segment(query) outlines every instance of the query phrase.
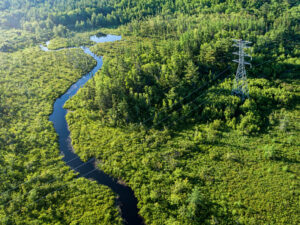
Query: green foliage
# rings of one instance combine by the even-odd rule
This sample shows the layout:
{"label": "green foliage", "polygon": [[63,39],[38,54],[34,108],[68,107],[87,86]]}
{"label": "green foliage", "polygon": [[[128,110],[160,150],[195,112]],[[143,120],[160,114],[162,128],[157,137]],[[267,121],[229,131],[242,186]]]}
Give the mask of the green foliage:
{"label": "green foliage", "polygon": [[264,147],[264,157],[269,160],[273,160],[280,159],[280,153],[274,146],[270,145],[272,146],[268,146],[268,145]]}
{"label": "green foliage", "polygon": [[[134,191],[138,199],[138,206],[146,224],[190,224],[233,224],[237,222],[244,224],[296,224],[299,219],[297,212],[298,205],[297,201],[299,182],[294,180],[299,174],[299,156],[296,152],[299,141],[294,138],[298,135],[295,122],[299,111],[296,107],[298,81],[285,79],[286,74],[278,72],[274,80],[274,71],[286,69],[297,70],[299,65],[296,61],[298,54],[281,40],[281,33],[276,31],[277,27],[276,17],[261,12],[262,2],[258,2],[253,9],[254,13],[239,12],[225,7],[226,2],[218,10],[226,10],[227,14],[216,14],[208,13],[211,8],[207,8],[207,14],[170,16],[163,15],[139,21],[135,20],[117,30],[123,34],[124,41],[108,44],[98,44],[91,49],[99,55],[105,54],[103,69],[72,99],[66,105],[72,112],[68,116],[74,149],[84,159],[95,157],[102,161],[97,165],[106,172],[125,181]],[[232,80],[214,76],[224,70],[232,58],[231,37],[239,37],[254,41],[254,65],[259,65],[249,70],[250,99],[243,102],[240,98],[231,95]],[[263,148],[271,143],[281,151],[270,157]],[[293,38],[296,34],[287,32],[290,28],[282,26],[286,38]],[[284,174],[288,171],[282,168],[287,165],[293,176],[287,178]],[[262,66],[258,64],[269,60],[275,60]],[[232,70],[228,70],[225,74],[233,74],[234,70],[232,65]],[[281,122],[286,128],[280,130]],[[293,16],[288,19],[293,24]],[[295,72],[291,72],[289,76],[295,76]],[[281,42],[282,48],[277,50]],[[274,55],[269,58],[270,51]],[[286,111],[281,113],[283,107]]]}
{"label": "green foliage", "polygon": [[[126,1],[67,0],[53,1],[6,0],[0,2],[0,134],[0,215],[2,224],[121,224],[119,214],[115,206],[113,193],[103,186],[84,179],[74,179],[74,174],[62,163],[54,130],[48,119],[54,101],[80,76],[91,69],[94,64],[81,50],[65,50],[45,53],[33,48],[18,50],[52,39],[50,49],[91,44],[88,36],[97,32],[87,30],[125,24],[112,31],[122,34],[124,41],[108,44],[98,44],[91,49],[98,55],[105,55],[103,69],[65,105],[70,111],[67,118],[75,151],[85,160],[96,156],[99,167],[109,174],[124,181],[134,190],[140,211],[147,224],[299,224],[299,114],[299,83],[297,77],[299,69],[299,2],[276,0],[266,1],[150,0]],[[231,64],[232,38],[242,38],[253,42],[253,68],[247,70],[249,77],[250,99],[243,102],[237,97],[231,95],[232,79],[222,79],[234,73],[236,67]],[[221,76],[215,76],[229,67]],[[19,188],[13,189],[24,182]]]}
{"label": "green foliage", "polygon": [[70,224],[74,223],[93,224],[121,224],[121,220],[115,205],[115,195],[106,187],[100,186],[94,182],[76,178],[75,174],[65,165],[60,156],[56,135],[52,125],[48,120],[51,113],[54,100],[67,90],[70,85],[93,67],[96,63],[80,49],[64,50],[57,52],[43,52],[36,47],[12,53],[0,53],[0,167],[0,224]]}

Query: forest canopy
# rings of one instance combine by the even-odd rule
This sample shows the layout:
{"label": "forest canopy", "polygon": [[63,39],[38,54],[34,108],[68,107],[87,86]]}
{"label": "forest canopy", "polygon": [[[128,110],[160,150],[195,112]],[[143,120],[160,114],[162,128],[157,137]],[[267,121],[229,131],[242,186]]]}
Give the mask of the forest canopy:
{"label": "forest canopy", "polygon": [[[103,0],[99,1],[91,0],[87,1],[83,0],[76,1],[72,0],[63,0],[65,1],[53,0],[36,1],[26,0],[0,0],[0,30],[15,29],[19,30],[22,34],[28,32],[34,34],[32,38],[36,41],[44,41],[54,36],[65,37],[71,35],[72,31],[80,31],[103,27],[117,26],[131,22],[133,20],[140,20],[148,16],[161,15],[176,15],[180,14],[189,15],[193,15],[219,13],[228,14],[240,12],[239,13],[252,15],[265,19],[267,27],[278,17],[284,12],[292,8],[296,8],[297,4],[296,0],[249,1],[236,0],[232,1],[218,1],[196,0],[187,1],[181,0],[165,0],[161,1],[155,0],[122,1],[118,0]],[[14,47],[15,41],[11,38],[10,41],[6,40],[0,47],[4,52]]]}

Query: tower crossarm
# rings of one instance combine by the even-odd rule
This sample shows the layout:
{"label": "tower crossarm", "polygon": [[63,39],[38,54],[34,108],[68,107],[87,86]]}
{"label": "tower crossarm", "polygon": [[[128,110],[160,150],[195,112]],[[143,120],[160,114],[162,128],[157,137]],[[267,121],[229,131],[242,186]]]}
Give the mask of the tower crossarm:
{"label": "tower crossarm", "polygon": [[[236,60],[232,60],[233,62],[240,63],[239,59],[234,59]],[[251,63],[244,61],[243,64],[247,65],[251,65]]]}
{"label": "tower crossarm", "polygon": [[247,44],[251,44],[253,42],[248,41],[244,41],[241,39],[231,39],[235,42],[242,42]]}
{"label": "tower crossarm", "polygon": [[[246,53],[243,53],[241,54],[247,57],[250,57],[251,59],[251,55],[250,55]],[[240,55],[240,53],[238,52],[233,52],[234,55]]]}

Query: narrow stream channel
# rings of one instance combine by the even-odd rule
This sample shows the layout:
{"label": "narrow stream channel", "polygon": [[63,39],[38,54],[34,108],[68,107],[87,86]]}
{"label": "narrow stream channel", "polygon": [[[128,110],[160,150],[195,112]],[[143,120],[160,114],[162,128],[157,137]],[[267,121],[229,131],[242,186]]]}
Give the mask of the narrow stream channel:
{"label": "narrow stream channel", "polygon": [[[102,57],[98,57],[88,49],[90,48],[82,47],[85,53],[93,57],[97,62],[97,64],[92,71],[85,75],[69,88],[68,91],[55,101],[54,106],[54,110],[49,119],[54,125],[55,130],[59,136],[59,144],[61,152],[64,156],[63,159],[71,168],[79,173],[79,177],[84,176],[86,178],[95,180],[100,184],[108,186],[114,192],[118,195],[117,204],[121,210],[121,215],[124,221],[124,224],[135,225],[144,224],[142,218],[138,215],[137,200],[134,195],[134,192],[129,188],[118,183],[117,180],[111,177],[95,167],[95,160],[91,159],[86,163],[81,160],[74,152],[71,144],[70,133],[66,119],[67,110],[63,108],[66,101],[73,97],[84,84],[95,75],[95,73],[103,66]],[[108,35],[107,36],[99,38],[95,36],[91,36],[91,40],[99,43],[116,41],[117,40],[121,40],[121,36]],[[43,46],[40,46],[43,51],[49,51],[47,47]]]}

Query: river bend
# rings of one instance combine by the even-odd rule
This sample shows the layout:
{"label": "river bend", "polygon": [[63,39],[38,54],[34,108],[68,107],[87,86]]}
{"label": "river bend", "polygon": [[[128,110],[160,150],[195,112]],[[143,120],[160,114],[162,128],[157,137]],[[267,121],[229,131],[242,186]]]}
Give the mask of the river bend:
{"label": "river bend", "polygon": [[[97,61],[97,65],[93,69],[93,70],[82,77],[68,89],[66,93],[56,100],[54,104],[54,109],[49,119],[53,124],[56,131],[59,137],[59,142],[60,150],[64,156],[63,159],[72,169],[79,173],[79,177],[83,176],[88,179],[92,179],[96,181],[100,184],[108,186],[114,192],[118,195],[117,200],[117,204],[121,210],[121,215],[125,224],[134,225],[144,224],[142,219],[138,214],[137,201],[132,190],[128,187],[118,183],[117,180],[106,174],[102,171],[95,167],[95,159],[91,159],[87,162],[83,162],[73,150],[71,143],[70,133],[66,119],[67,110],[63,108],[66,101],[73,97],[84,84],[95,75],[96,72],[101,69],[103,63],[102,58],[91,52],[89,48],[85,47],[81,47],[85,53],[93,57]],[[91,40],[98,43],[110,42],[114,41],[121,40],[121,36],[109,35],[100,38],[92,35]],[[44,51],[50,51],[47,47],[41,45],[40,48]]]}

